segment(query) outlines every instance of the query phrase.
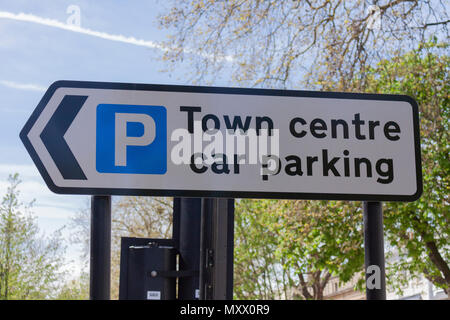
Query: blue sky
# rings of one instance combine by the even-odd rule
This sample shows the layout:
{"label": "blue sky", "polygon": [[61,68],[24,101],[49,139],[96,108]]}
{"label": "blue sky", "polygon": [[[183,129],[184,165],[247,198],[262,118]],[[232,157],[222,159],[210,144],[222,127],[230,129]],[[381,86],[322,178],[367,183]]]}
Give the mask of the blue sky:
{"label": "blue sky", "polygon": [[[20,189],[24,201],[37,200],[34,209],[41,230],[48,234],[70,222],[69,218],[77,211],[85,207],[89,200],[89,196],[57,195],[48,190],[19,138],[19,132],[38,103],[48,86],[56,80],[78,80],[144,83],[187,84],[183,76],[189,67],[180,67],[180,72],[169,73],[159,72],[166,67],[160,59],[162,50],[151,46],[167,38],[166,32],[158,29],[157,16],[162,10],[165,1],[127,1],[123,0],[105,1],[101,0],[93,1],[48,1],[0,0],[0,115],[0,192],[4,195],[8,174],[18,172],[23,182]],[[66,23],[69,16],[67,9],[71,4],[80,7],[81,31],[62,29],[59,24]],[[67,256],[70,268],[78,269],[79,247],[70,245]],[[67,227],[62,235],[68,240],[71,231]],[[124,41],[114,40],[121,34]]]}

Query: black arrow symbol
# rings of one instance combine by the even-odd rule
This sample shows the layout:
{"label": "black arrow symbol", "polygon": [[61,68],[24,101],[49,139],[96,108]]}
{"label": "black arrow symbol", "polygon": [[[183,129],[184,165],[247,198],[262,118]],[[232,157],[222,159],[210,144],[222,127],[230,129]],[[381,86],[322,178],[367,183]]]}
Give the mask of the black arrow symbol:
{"label": "black arrow symbol", "polygon": [[85,175],[64,138],[64,135],[68,129],[88,97],[89,96],[66,95],[61,102],[45,127],[40,136],[45,146],[64,179],[87,180]]}

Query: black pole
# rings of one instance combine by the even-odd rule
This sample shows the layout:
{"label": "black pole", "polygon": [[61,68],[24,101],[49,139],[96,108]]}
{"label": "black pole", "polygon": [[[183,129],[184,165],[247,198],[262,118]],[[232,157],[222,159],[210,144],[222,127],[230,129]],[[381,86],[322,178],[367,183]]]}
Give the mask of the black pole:
{"label": "black pole", "polygon": [[200,254],[199,277],[199,300],[205,300],[206,296],[206,285],[209,279],[208,269],[206,264],[208,259],[208,252],[207,252],[210,247],[211,229],[211,220],[213,200],[212,198],[202,198],[201,207],[201,214],[200,237]]}
{"label": "black pole", "polygon": [[234,276],[233,278],[234,272],[234,238],[235,206],[235,199],[228,199],[228,204],[227,208],[228,210],[227,221],[228,219],[227,226],[227,252],[228,260],[226,274],[227,279],[226,298],[228,300],[232,300],[233,298]]}
{"label": "black pole", "polygon": [[365,258],[366,290],[366,300],[386,300],[385,268],[384,244],[382,202],[364,202],[363,206],[364,234]]}
{"label": "black pole", "polygon": [[91,196],[91,227],[90,250],[90,300],[110,300],[110,275],[111,241],[111,196]]}
{"label": "black pole", "polygon": [[233,262],[234,240],[234,199],[202,198],[201,225],[200,248],[200,300],[232,300],[233,296]]}
{"label": "black pole", "polygon": [[[200,231],[201,209],[201,198],[181,198],[179,205],[179,250],[180,254],[179,267],[179,271],[199,271],[200,249]],[[198,275],[187,277],[181,277],[178,281],[178,300],[189,300],[198,299],[199,295],[199,276]]]}
{"label": "black pole", "polygon": [[179,248],[180,226],[180,214],[181,198],[174,197],[173,200],[173,211],[172,232],[172,239],[174,240],[176,249],[178,250]]}

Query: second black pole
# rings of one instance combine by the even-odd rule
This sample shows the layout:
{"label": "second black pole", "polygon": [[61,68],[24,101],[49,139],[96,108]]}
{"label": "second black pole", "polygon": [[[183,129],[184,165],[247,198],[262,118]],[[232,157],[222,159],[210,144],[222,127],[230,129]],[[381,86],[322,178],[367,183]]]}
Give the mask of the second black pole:
{"label": "second black pole", "polygon": [[386,300],[385,266],[384,244],[383,221],[382,202],[363,202],[364,233],[365,263],[366,285],[366,300]]}

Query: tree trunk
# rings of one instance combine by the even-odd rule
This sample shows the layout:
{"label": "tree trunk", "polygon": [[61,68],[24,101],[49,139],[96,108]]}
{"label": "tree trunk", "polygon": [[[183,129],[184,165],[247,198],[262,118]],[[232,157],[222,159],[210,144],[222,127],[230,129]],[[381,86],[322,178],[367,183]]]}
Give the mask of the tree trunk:
{"label": "tree trunk", "polygon": [[[443,278],[439,279],[430,276],[425,274],[430,281],[441,286],[444,284],[448,287],[443,289],[447,295],[449,294],[450,282],[450,269],[446,261],[442,257],[437,246],[434,240],[425,241],[425,245],[428,250],[428,255],[431,261],[442,274]],[[421,223],[428,225],[427,221],[423,222],[416,217],[412,217],[418,224],[418,228],[416,228],[417,232],[420,234],[423,239],[430,239],[430,237],[420,226]]]}

